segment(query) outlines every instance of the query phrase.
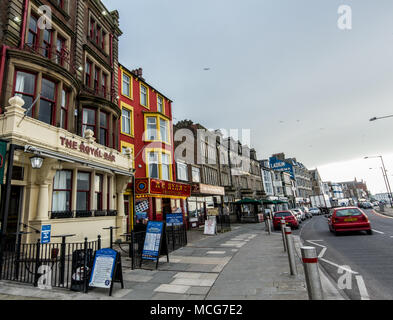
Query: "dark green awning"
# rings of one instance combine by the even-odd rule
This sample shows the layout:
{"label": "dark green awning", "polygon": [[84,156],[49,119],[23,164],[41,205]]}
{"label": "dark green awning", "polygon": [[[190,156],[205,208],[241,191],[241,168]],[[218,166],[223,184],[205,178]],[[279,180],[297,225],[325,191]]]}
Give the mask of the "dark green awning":
{"label": "dark green awning", "polygon": [[251,204],[262,205],[262,202],[254,199],[246,198],[244,199],[243,199],[239,201],[235,202],[235,206],[236,205]]}

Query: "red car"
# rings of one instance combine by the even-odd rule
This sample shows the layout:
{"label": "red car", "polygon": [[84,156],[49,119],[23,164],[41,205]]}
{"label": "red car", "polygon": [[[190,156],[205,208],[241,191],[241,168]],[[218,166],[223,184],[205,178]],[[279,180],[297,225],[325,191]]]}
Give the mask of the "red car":
{"label": "red car", "polygon": [[274,212],[273,225],[274,229],[276,230],[280,230],[281,228],[281,220],[285,220],[287,225],[291,226],[291,228],[298,229],[299,227],[299,223],[296,217],[293,212],[289,210],[285,210],[285,211]]}
{"label": "red car", "polygon": [[330,231],[336,235],[338,232],[353,231],[366,231],[370,236],[372,233],[371,225],[367,216],[363,211],[356,207],[344,207],[335,209],[329,217],[328,222]]}

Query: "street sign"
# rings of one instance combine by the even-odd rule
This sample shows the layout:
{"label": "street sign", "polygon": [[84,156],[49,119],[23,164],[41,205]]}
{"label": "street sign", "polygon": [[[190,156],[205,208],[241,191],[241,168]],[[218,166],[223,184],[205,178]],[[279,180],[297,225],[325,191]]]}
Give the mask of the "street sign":
{"label": "street sign", "polygon": [[42,225],[41,232],[41,244],[45,244],[50,243],[51,239],[51,225]]}
{"label": "street sign", "polygon": [[7,143],[5,142],[0,142],[0,184],[3,184],[4,174],[5,163],[7,148]]}

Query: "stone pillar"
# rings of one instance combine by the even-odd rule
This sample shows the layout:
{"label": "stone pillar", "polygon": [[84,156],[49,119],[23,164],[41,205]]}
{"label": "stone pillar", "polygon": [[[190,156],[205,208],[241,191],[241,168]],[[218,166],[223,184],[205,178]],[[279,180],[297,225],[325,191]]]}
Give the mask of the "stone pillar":
{"label": "stone pillar", "polygon": [[122,175],[116,175],[116,182],[117,204],[117,212],[118,212],[116,224],[117,227],[121,228],[116,230],[119,238],[121,234],[123,234],[127,232],[126,220],[127,221],[124,210],[124,192],[126,191],[128,183],[131,181],[131,177]]}
{"label": "stone pillar", "polygon": [[39,192],[38,196],[37,209],[35,217],[37,221],[49,220],[49,215],[48,213],[49,209],[49,201],[51,201],[49,194],[53,194],[49,192],[49,187],[52,183],[57,170],[61,170],[62,166],[59,164],[58,160],[47,158],[45,158],[43,165],[39,170],[37,174],[36,182],[39,186]]}

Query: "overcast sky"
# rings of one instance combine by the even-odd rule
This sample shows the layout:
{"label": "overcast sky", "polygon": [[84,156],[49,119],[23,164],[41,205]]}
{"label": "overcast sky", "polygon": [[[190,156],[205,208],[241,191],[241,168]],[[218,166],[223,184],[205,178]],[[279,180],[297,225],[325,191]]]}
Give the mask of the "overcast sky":
{"label": "overcast sky", "polygon": [[[173,110],[175,120],[190,119],[209,128],[251,129],[251,143],[261,159],[282,151],[289,157],[295,157],[309,168],[319,167],[323,180],[339,180],[366,179],[372,192],[385,192],[379,160],[362,160],[367,155],[384,155],[387,169],[393,174],[393,118],[370,123],[368,119],[393,113],[393,0],[387,0],[217,0],[103,0],[109,10],[118,10],[120,14],[120,25],[123,35],[120,39],[120,62],[131,69],[141,66],[148,82],[174,101]],[[337,27],[338,9],[341,4],[351,5],[353,17],[353,29],[344,31]]]}

